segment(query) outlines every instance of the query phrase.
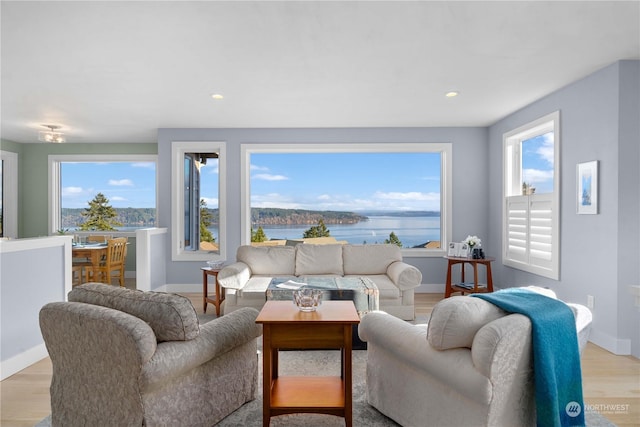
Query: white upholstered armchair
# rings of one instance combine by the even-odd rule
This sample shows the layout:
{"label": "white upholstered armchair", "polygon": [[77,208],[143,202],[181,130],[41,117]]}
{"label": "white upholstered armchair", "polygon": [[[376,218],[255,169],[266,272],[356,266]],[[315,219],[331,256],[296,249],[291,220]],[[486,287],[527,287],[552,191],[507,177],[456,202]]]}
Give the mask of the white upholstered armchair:
{"label": "white upholstered armchair", "polygon": [[[531,323],[528,317],[520,314],[509,314],[483,299],[466,296],[444,299],[435,306],[428,325],[413,325],[382,312],[373,312],[364,316],[359,327],[360,338],[368,343],[368,353],[366,378],[368,403],[403,426],[516,426],[521,427],[536,424],[532,363]],[[568,304],[574,312],[580,352],[586,344],[592,319],[591,313],[585,306]]]}

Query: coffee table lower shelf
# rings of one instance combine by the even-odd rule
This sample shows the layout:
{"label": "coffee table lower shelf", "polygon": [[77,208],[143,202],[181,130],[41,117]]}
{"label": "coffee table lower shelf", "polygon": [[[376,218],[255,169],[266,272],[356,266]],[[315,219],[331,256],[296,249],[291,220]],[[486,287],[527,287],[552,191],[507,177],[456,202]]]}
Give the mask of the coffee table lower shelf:
{"label": "coffee table lower shelf", "polygon": [[292,413],[322,413],[344,417],[345,413],[344,389],[345,385],[343,380],[336,376],[323,377],[317,376],[281,376],[273,381],[271,392],[271,409],[273,415],[280,415]]}

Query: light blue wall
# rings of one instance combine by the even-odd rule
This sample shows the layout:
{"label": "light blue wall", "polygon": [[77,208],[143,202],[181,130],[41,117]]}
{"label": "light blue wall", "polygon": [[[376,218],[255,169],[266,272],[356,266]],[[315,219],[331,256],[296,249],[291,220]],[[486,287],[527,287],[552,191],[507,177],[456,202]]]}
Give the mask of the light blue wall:
{"label": "light blue wall", "polygon": [[632,306],[628,288],[633,285],[640,286],[640,205],[640,61],[624,61],[620,63],[619,120],[620,125],[619,136],[619,171],[618,178],[619,182],[618,253],[618,282],[619,286],[617,319],[619,323],[618,332],[619,337],[631,337],[631,353],[640,358],[640,308]]}
{"label": "light blue wall", "polygon": [[[640,77],[637,61],[613,64],[542,99],[501,120],[489,128],[489,232],[492,237],[489,243],[489,252],[501,254],[502,224],[502,134],[556,110],[561,110],[561,165],[560,280],[555,281],[507,267],[497,261],[494,273],[504,287],[529,285],[533,284],[553,288],[563,300],[586,304],[587,294],[595,297],[594,319],[592,337],[594,342],[613,351],[622,351],[631,344],[637,357],[640,337],[638,316],[627,286],[638,283],[638,222],[639,218],[638,175],[638,81]],[[579,162],[599,160],[599,215],[576,215],[576,167]],[[630,316],[636,321],[630,326],[623,316]]]}
{"label": "light blue wall", "polygon": [[[158,133],[158,157],[159,179],[159,226],[171,229],[171,166],[170,161],[172,141],[225,141],[227,148],[227,213],[228,229],[226,246],[229,257],[235,259],[236,248],[241,244],[241,193],[240,182],[241,144],[294,143],[298,144],[347,143],[434,143],[451,142],[453,147],[453,240],[460,241],[469,234],[480,235],[484,242],[491,240],[487,227],[488,203],[486,193],[489,158],[486,128],[350,128],[346,129],[160,129]],[[201,281],[199,268],[202,262],[172,262],[169,247],[167,257],[167,282],[171,284],[197,283]],[[416,266],[422,271],[424,284],[441,284],[445,283],[446,265],[443,258],[407,258],[406,261]]]}

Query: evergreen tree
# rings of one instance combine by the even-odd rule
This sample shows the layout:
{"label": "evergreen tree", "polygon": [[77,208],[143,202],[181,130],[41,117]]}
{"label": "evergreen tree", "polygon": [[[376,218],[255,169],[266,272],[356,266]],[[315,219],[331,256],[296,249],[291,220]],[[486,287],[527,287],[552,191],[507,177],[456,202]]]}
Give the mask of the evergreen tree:
{"label": "evergreen tree", "polygon": [[261,225],[255,232],[252,228],[251,233],[251,242],[263,242],[268,240],[268,239]]}
{"label": "evergreen tree", "polygon": [[99,193],[89,202],[89,208],[85,208],[84,212],[81,213],[82,216],[87,218],[84,223],[80,224],[80,230],[87,231],[116,231],[115,226],[122,226],[123,224],[116,220],[117,214],[114,208],[109,204],[109,200],[101,193]]}
{"label": "evergreen tree", "polygon": [[389,239],[385,239],[385,244],[394,244],[402,248],[403,246],[402,242],[399,239],[395,233],[395,232],[392,231],[389,236]]}
{"label": "evergreen tree", "polygon": [[319,219],[317,226],[313,226],[304,232],[303,237],[304,238],[330,237],[330,230],[327,229],[323,219]]}
{"label": "evergreen tree", "polygon": [[201,198],[200,205],[200,242],[215,242],[215,239],[211,232],[208,228],[211,224],[212,220],[212,216],[210,212],[207,207],[205,200]]}

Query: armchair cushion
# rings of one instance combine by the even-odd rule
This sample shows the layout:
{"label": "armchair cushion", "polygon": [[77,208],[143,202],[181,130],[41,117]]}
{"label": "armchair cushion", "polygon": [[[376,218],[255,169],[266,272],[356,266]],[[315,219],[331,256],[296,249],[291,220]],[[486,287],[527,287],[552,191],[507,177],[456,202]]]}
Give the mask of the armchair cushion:
{"label": "armchair cushion", "polygon": [[157,292],[145,292],[96,283],[87,283],[73,289],[68,295],[68,301],[73,302],[81,302],[110,308],[130,314],[147,322],[155,334],[158,342],[167,341],[187,341],[197,337],[200,330],[196,312],[189,299],[180,295]]}
{"label": "armchair cushion", "polygon": [[494,305],[478,299],[464,296],[455,296],[440,301],[434,308],[428,326],[427,338],[430,345],[437,350],[444,350],[464,347],[471,348],[476,333],[486,324],[506,315],[505,311]]}
{"label": "armchair cushion", "polygon": [[336,244],[323,245],[313,244],[300,244],[296,246],[295,271],[295,276],[314,275],[329,275],[333,274],[342,276],[344,274],[342,256],[342,244]]}

